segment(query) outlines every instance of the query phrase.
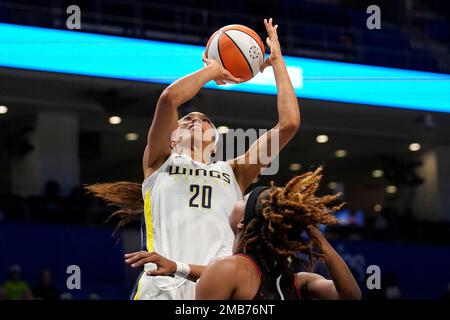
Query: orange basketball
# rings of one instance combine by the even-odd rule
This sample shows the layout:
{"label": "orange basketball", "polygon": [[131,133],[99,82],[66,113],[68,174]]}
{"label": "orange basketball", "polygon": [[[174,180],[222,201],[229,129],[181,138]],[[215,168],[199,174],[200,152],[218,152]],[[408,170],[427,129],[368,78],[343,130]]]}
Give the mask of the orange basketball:
{"label": "orange basketball", "polygon": [[205,53],[206,57],[217,61],[234,76],[243,79],[247,81],[254,77],[259,71],[261,66],[264,61],[264,56],[265,52],[263,43],[257,33],[248,27],[241,25],[228,25],[215,32],[210,38],[207,43]]}

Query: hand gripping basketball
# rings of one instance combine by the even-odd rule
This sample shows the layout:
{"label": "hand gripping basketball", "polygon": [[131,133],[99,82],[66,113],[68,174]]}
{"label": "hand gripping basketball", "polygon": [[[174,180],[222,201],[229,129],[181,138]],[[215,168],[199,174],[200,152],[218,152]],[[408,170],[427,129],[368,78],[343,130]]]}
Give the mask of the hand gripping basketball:
{"label": "hand gripping basketball", "polygon": [[227,70],[221,66],[220,65],[217,61],[210,59],[206,58],[205,54],[203,54],[203,58],[202,59],[206,66],[211,66],[215,71],[216,76],[215,76],[213,80],[219,85],[224,85],[227,83],[239,83],[243,82],[243,79],[235,77]]}
{"label": "hand gripping basketball", "polygon": [[251,79],[259,73],[261,64],[263,64],[265,51],[263,42],[255,31],[243,25],[234,24],[222,27],[211,36],[206,45],[205,52],[205,58],[217,61],[219,65],[231,73],[235,77],[242,79],[243,81],[247,81]]}

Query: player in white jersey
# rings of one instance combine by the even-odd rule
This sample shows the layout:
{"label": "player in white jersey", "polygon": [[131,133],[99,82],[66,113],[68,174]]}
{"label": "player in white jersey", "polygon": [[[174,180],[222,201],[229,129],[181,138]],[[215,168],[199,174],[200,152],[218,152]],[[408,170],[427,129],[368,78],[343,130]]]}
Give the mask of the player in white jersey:
{"label": "player in white jersey", "polygon": [[[274,71],[278,93],[277,103],[278,123],[269,131],[252,144],[245,154],[229,161],[212,162],[218,135],[212,122],[203,114],[194,111],[178,121],[178,107],[195,96],[204,85],[212,80],[219,84],[227,82],[241,82],[215,61],[204,58],[205,67],[174,82],[164,90],[158,101],[148,136],[143,158],[144,181],[141,188],[143,203],[136,195],[138,185],[124,182],[89,186],[88,190],[121,208],[115,214],[124,219],[122,224],[140,216],[142,220],[142,250],[125,255],[126,262],[135,268],[145,266],[132,295],[132,299],[195,299],[195,281],[209,262],[215,258],[231,254],[234,236],[229,225],[229,218],[232,208],[255,178],[267,164],[261,161],[260,154],[269,154],[272,160],[297,132],[300,122],[299,105],[280,50],[276,29],[270,20],[264,22],[269,35],[267,42],[271,52],[263,67],[271,65]],[[273,138],[278,140],[277,149],[268,151]]]}
{"label": "player in white jersey", "polygon": [[[194,265],[204,266],[216,257],[226,256],[231,254],[233,234],[229,226],[229,217],[233,204],[242,198],[242,193],[230,165],[222,161],[207,164],[195,161],[189,155],[179,154],[174,152],[156,172],[144,180],[142,187],[144,201],[143,248],[146,252],[155,252],[174,261],[188,262]],[[179,276],[172,277],[162,276],[150,277],[143,274],[140,278],[133,298],[140,299],[192,299],[192,293],[195,283]]]}

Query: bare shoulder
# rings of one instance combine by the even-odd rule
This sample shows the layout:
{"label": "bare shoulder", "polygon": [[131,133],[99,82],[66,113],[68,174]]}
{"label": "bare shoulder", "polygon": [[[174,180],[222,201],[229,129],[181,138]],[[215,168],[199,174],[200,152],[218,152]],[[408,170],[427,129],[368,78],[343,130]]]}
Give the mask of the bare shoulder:
{"label": "bare shoulder", "polygon": [[249,273],[254,273],[255,269],[255,265],[247,258],[243,256],[239,255],[232,255],[234,256],[229,256],[217,258],[211,261],[207,268],[209,271],[226,276],[232,277],[235,279],[245,278],[248,277]]}
{"label": "bare shoulder", "polygon": [[237,266],[233,258],[234,257],[221,257],[213,260],[207,265],[198,281],[196,288],[196,299],[207,299],[211,298],[220,299],[229,299],[237,284],[236,283]]}
{"label": "bare shoulder", "polygon": [[237,272],[239,263],[238,256],[230,256],[220,257],[215,259],[210,262],[207,267],[208,269],[210,268],[215,270],[216,271],[221,271],[229,273],[236,272]]}
{"label": "bare shoulder", "polygon": [[228,299],[233,299],[236,291],[240,284],[241,278],[239,270],[239,260],[234,256],[226,256],[228,257],[217,258],[209,263],[203,272],[196,285],[196,299],[200,300],[211,299],[217,300]]}

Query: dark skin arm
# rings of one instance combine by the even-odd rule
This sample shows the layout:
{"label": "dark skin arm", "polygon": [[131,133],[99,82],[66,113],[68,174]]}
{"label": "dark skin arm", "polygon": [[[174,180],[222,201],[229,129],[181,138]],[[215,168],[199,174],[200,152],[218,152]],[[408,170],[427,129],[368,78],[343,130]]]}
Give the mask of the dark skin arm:
{"label": "dark skin arm", "polygon": [[[248,279],[241,277],[238,271],[237,262],[232,262],[224,260],[218,260],[209,265],[204,271],[199,280],[196,287],[196,300],[222,300],[239,299],[235,293],[244,287],[243,283]],[[302,272],[297,275],[299,279],[299,289],[307,292],[309,297],[313,299],[326,300],[336,300],[341,299],[332,281],[326,279],[318,274]],[[249,288],[251,292],[244,293],[243,299],[251,299],[258,288],[258,284]],[[350,299],[358,299],[356,298],[347,298]]]}
{"label": "dark skin arm", "polygon": [[[176,264],[175,262],[164,257],[155,252],[139,251],[136,252],[125,254],[125,262],[132,267],[135,268],[143,267],[146,263],[152,263],[156,264],[157,268],[156,270],[148,271],[145,273],[149,276],[162,276],[173,275],[176,271]],[[189,274],[188,279],[194,282],[201,276],[205,266],[201,265],[189,264],[190,270]]]}
{"label": "dark skin arm", "polygon": [[[265,18],[264,22],[268,35],[266,42],[270,49],[270,55],[261,68],[261,70],[269,66],[272,66],[275,77],[277,89],[277,101],[278,121],[276,125],[270,130],[253,143],[245,154],[234,159],[229,162],[234,171],[237,180],[243,193],[252,182],[269,164],[294,136],[298,130],[300,123],[300,112],[297,97],[292,84],[282,55],[277,33],[278,25],[272,26],[272,19],[266,20]],[[272,148],[272,139],[278,139],[278,148]],[[268,158],[269,159],[261,159],[260,154]]]}
{"label": "dark skin arm", "polygon": [[330,272],[332,280],[328,280],[318,274],[310,273],[299,273],[298,276],[299,289],[305,289],[311,299],[337,299],[344,300],[348,299],[353,300],[357,300],[361,299],[361,292],[359,287],[349,268],[344,261],[327,240],[317,227],[309,225],[308,230],[309,235],[318,242],[321,251],[325,256],[325,261]]}
{"label": "dark skin arm", "polygon": [[[302,272],[297,275],[299,290],[306,291],[309,297],[313,299],[326,300],[348,299],[355,300],[361,299],[361,292],[356,281],[348,267],[344,261],[334,249],[321,232],[314,226],[309,226],[308,231],[311,237],[317,240],[321,250],[325,257],[325,261],[332,276],[332,280],[326,279],[320,275],[312,273]],[[190,264],[190,273],[188,279],[195,282],[201,277],[197,286],[198,294],[198,299],[207,299],[207,297],[213,297],[209,299],[230,299],[243,282],[249,280],[249,274],[248,272],[242,276],[242,268],[236,268],[249,263],[236,255],[215,260],[207,267],[200,265]],[[148,263],[156,263],[157,269],[145,273],[150,276],[165,276],[174,274],[176,270],[176,263],[154,252],[140,251],[125,255],[125,262],[135,268],[141,267]],[[245,296],[246,293],[239,292]]]}
{"label": "dark skin arm", "polygon": [[[231,256],[218,259],[213,262],[206,268],[197,284],[196,291],[196,299],[200,300],[213,299],[251,299],[257,291],[260,281],[253,266],[249,264],[248,260],[238,256]],[[332,276],[332,280],[328,280],[320,275],[313,273],[302,272],[297,274],[299,290],[307,293],[309,298],[323,300],[342,300],[346,299],[357,300],[361,299],[361,293],[356,281],[345,263],[339,255],[332,247],[321,232],[314,226],[309,226],[308,230],[310,237],[315,239],[319,244],[320,248],[325,256],[325,260]]]}

